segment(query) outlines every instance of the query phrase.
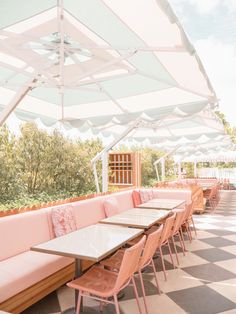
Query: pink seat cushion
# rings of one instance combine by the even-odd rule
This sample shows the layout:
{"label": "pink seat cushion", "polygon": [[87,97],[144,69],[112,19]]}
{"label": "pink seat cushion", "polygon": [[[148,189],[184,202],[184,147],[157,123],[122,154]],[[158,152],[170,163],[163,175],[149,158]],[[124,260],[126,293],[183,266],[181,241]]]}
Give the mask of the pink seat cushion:
{"label": "pink seat cushion", "polygon": [[134,207],[136,207],[141,204],[141,201],[140,192],[135,190],[132,192],[132,197],[134,205]]}
{"label": "pink seat cushion", "polygon": [[142,189],[140,190],[140,194],[141,202],[143,203],[147,202],[152,199],[153,199],[154,196],[153,191],[154,190]]}
{"label": "pink seat cushion", "polygon": [[115,197],[110,197],[106,199],[105,199],[103,203],[105,211],[106,217],[109,217],[119,213],[119,208],[118,203]]}
{"label": "pink seat cushion", "polygon": [[77,230],[75,220],[73,213],[73,207],[70,205],[61,205],[63,206],[53,207],[52,210],[52,221],[55,234],[56,238],[66,234],[74,231]]}
{"label": "pink seat cushion", "polygon": [[74,259],[67,257],[63,257],[55,255],[48,254],[30,251],[15,256],[0,262],[0,303],[14,295],[22,291],[43,279],[49,276],[55,272],[72,263]]}

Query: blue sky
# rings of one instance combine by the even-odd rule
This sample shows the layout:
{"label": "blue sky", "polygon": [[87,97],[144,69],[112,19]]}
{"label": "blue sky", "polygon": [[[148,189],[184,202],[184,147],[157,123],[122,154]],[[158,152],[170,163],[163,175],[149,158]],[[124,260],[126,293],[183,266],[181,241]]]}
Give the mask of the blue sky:
{"label": "blue sky", "polygon": [[236,0],[169,0],[170,5],[172,6],[191,41],[195,47],[202,61],[213,86],[219,99],[220,110],[225,114],[228,121],[234,126],[236,126]]}

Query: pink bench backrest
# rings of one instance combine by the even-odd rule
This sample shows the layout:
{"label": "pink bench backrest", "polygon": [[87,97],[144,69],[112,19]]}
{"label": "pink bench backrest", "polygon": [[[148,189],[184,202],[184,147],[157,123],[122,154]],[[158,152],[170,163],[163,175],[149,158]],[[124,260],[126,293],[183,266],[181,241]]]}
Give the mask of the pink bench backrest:
{"label": "pink bench backrest", "polygon": [[132,197],[132,190],[128,190],[130,191],[125,191],[105,196],[98,197],[91,199],[72,203],[74,210],[75,217],[77,228],[82,228],[94,224],[98,223],[102,219],[106,218],[105,212],[103,204],[104,200],[110,197],[116,198],[119,206],[119,211],[123,211],[128,209],[134,207]]}
{"label": "pink bench backrest", "polygon": [[112,196],[116,198],[119,205],[119,212],[121,212],[125,210],[127,210],[134,207],[134,205],[132,197],[132,191],[134,190],[127,190],[129,191],[124,191],[117,193],[113,194]]}
{"label": "pink bench backrest", "polygon": [[97,197],[97,198],[80,201],[73,203],[72,202],[73,209],[74,207],[74,212],[76,223],[77,229],[82,228],[96,223],[105,218],[105,214],[102,201],[102,197]]}
{"label": "pink bench backrest", "polygon": [[[51,208],[46,208],[25,213],[4,217],[0,219],[0,261],[29,250],[32,246],[49,240],[53,238],[54,234],[51,217]],[[96,223],[105,218],[105,213],[103,203],[104,199],[112,196],[117,199],[119,206],[119,212],[134,207],[132,197],[132,190],[128,191],[125,191],[106,196],[99,197],[92,199],[72,203],[77,228],[82,228]]]}
{"label": "pink bench backrest", "polygon": [[0,219],[0,261],[16,255],[29,250],[31,246],[50,240],[51,236],[48,223],[48,215],[46,209],[41,209],[43,210],[38,210],[15,215],[9,216],[4,217]]}

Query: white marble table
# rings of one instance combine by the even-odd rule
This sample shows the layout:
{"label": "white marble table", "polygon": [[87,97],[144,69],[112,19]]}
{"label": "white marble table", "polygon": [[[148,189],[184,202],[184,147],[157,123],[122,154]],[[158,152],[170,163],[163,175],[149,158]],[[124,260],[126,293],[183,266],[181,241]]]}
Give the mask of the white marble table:
{"label": "white marble table", "polygon": [[[32,247],[31,250],[46,253],[71,257],[75,258],[76,264],[76,277],[80,277],[82,273],[81,264],[81,260],[89,260],[97,262],[109,255],[111,253],[115,251],[127,242],[143,233],[143,229],[127,228],[119,226],[100,224],[91,225],[68,234],[37,245]],[[75,308],[65,310],[64,314],[75,314]],[[75,300],[76,305],[78,293],[76,289]]]}
{"label": "white marble table", "polygon": [[155,198],[157,199],[152,199],[147,202],[141,204],[136,207],[141,208],[152,209],[164,210],[171,210],[185,203],[185,200],[175,199],[165,199]]}
{"label": "white marble table", "polygon": [[111,226],[100,224],[95,225],[91,225],[68,234],[51,240],[49,241],[32,247],[31,250],[41,252],[76,258],[78,260],[85,259],[83,260],[99,261],[120,247],[128,241],[134,238],[142,233],[142,230],[138,229],[132,229],[115,226]]}
{"label": "white marble table", "polygon": [[109,224],[125,226],[130,227],[146,229],[149,228],[156,223],[169,215],[169,212],[165,210],[158,210],[160,211],[150,209],[140,208],[133,208],[128,210],[107,218],[100,221],[100,223],[105,224]]}

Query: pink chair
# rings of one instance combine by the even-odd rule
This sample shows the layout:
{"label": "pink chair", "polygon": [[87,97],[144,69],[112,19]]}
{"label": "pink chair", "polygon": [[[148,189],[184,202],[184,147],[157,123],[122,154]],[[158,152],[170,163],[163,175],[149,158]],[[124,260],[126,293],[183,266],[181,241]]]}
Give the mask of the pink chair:
{"label": "pink chair", "polygon": [[172,231],[172,227],[173,229],[176,214],[174,213],[169,217],[167,218],[164,224],[161,236],[160,242],[160,246],[159,248],[162,266],[163,267],[164,277],[166,281],[167,279],[167,275],[163,256],[162,247],[167,244],[169,252],[173,267],[175,268],[175,266],[174,262],[170,245],[169,240],[171,237]]}
{"label": "pink chair", "polygon": [[218,181],[217,186],[217,191],[216,195],[217,205],[219,203],[220,199],[220,184]]}
{"label": "pink chair", "polygon": [[190,215],[188,219],[189,220],[189,224],[191,227],[191,224],[195,233],[196,238],[197,236],[197,230],[195,226],[195,223],[193,218],[194,208],[193,203],[190,205],[192,205],[191,208]]}
{"label": "pink chair", "polygon": [[182,237],[184,240],[183,233],[183,228],[185,228],[190,242],[192,242],[192,238],[193,239],[191,230],[190,226],[192,223],[195,233],[196,237],[197,235],[197,234],[194,221],[193,218],[193,212],[194,210],[193,203],[186,205],[186,210],[182,225],[182,228],[180,230]]}
{"label": "pink chair", "polygon": [[216,208],[218,201],[217,197],[218,191],[218,186],[216,185],[211,188],[209,192],[205,192],[204,195],[205,200],[206,198],[206,206],[208,206],[212,211]]}
{"label": "pink chair", "polygon": [[[151,265],[152,267],[155,278],[157,289],[158,294],[161,294],[158,282],[157,274],[153,259],[153,256],[158,248],[159,248],[162,230],[163,226],[161,225],[158,229],[148,235],[138,266],[138,267],[135,272],[138,272],[141,283],[143,297],[146,313],[148,313],[146,297],[145,289],[143,280],[142,273],[141,271],[148,266]],[[111,270],[116,271],[120,269],[122,259],[125,251],[123,250],[118,250],[114,255],[107,259],[103,260],[100,264],[110,269]]]}
{"label": "pink chair", "polygon": [[[79,291],[76,314],[79,314],[81,305],[82,297],[89,297],[96,300],[100,301],[100,304],[114,304],[115,306],[116,314],[120,314],[120,313],[117,295],[123,289],[132,281],[135,295],[140,313],[142,314],[142,312],[138,298],[137,288],[133,276],[134,272],[137,270],[141,254],[146,240],[146,236],[143,236],[139,242],[133,246],[125,250],[124,253],[120,268],[118,273],[113,272],[102,268],[98,266],[94,266],[88,270],[85,274],[78,278],[66,284],[70,287],[75,289]],[[111,296],[114,300],[108,300]]]}
{"label": "pink chair", "polygon": [[230,188],[230,183],[229,179],[225,179],[227,178],[223,179],[223,189],[225,190],[229,190]]}
{"label": "pink chair", "polygon": [[176,213],[174,224],[171,233],[171,237],[175,251],[176,259],[179,266],[179,260],[177,251],[176,246],[175,240],[175,236],[178,236],[179,241],[184,255],[185,255],[185,246],[184,241],[181,236],[181,226],[183,222],[184,216],[185,218],[186,209],[176,209],[172,211],[175,213]]}

